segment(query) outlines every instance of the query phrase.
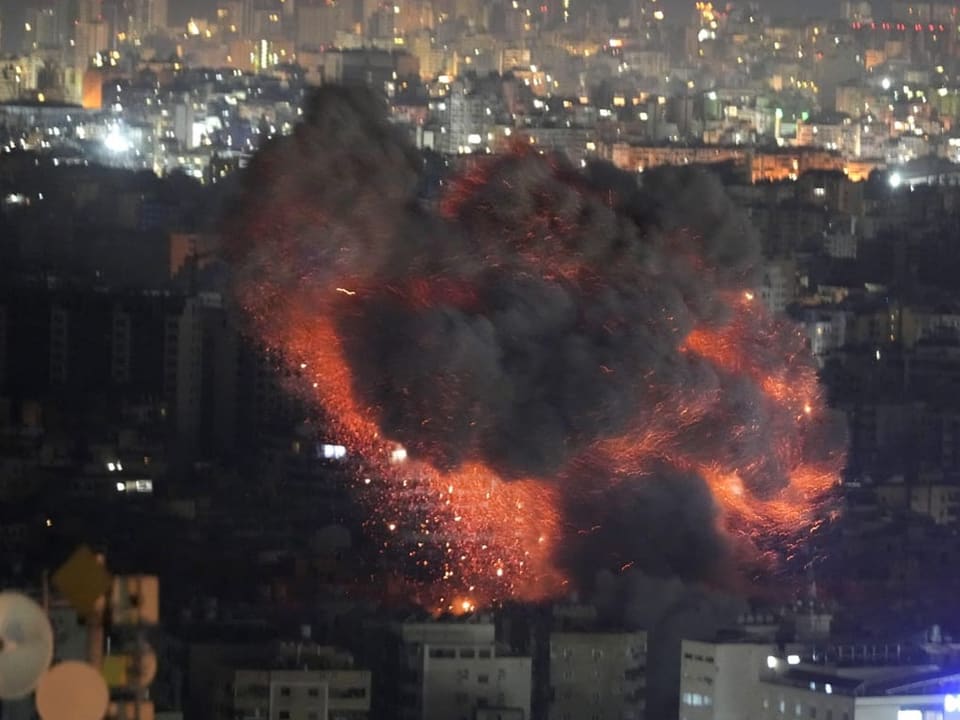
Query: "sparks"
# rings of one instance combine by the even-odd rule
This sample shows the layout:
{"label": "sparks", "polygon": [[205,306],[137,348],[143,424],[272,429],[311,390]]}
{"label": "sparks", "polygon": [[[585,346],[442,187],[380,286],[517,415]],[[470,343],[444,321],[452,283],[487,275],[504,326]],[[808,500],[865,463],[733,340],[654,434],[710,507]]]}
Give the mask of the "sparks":
{"label": "sparks", "polygon": [[[615,235],[634,215],[618,212],[612,190],[592,191],[586,177],[522,151],[477,167],[445,185],[434,221],[465,229],[456,242],[414,242],[392,234],[415,204],[388,174],[369,181],[379,191],[365,198],[367,177],[354,184],[362,195],[348,211],[324,195],[329,163],[299,158],[300,141],[291,148],[291,162],[306,162],[304,172],[319,172],[320,199],[294,202],[284,163],[256,165],[269,198],[252,197],[234,255],[258,272],[239,273],[237,293],[262,343],[281,352],[312,404],[321,409],[355,465],[354,491],[366,514],[365,526],[410,598],[433,611],[461,614],[509,600],[539,601],[567,593],[576,582],[564,562],[568,549],[629,531],[607,519],[612,491],[643,487],[658,475],[691,474],[718,507],[716,533],[761,553],[788,546],[823,519],[825,494],[838,482],[844,451],[821,440],[829,416],[813,364],[796,328],[770,316],[745,283],[741,266],[725,274],[722,251],[709,252],[697,234],[678,228],[669,240],[648,241],[644,231]],[[610,551],[596,566],[627,573],[640,553]],[[317,131],[316,145],[339,154],[344,144]],[[517,196],[499,204],[488,198],[507,183]],[[533,453],[529,439],[542,428],[551,441]],[[266,236],[277,252],[250,252]],[[380,237],[390,240],[389,252],[373,246]]]}

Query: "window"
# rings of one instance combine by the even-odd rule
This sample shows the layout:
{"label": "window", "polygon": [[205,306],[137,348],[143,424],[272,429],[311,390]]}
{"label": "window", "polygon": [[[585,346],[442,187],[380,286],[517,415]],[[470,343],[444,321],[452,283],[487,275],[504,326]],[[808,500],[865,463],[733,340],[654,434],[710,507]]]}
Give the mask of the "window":
{"label": "window", "polygon": [[459,669],[457,672],[457,679],[461,681],[465,681],[465,680],[469,679],[469,669]]}
{"label": "window", "polygon": [[479,658],[490,658],[491,656],[491,651],[488,649],[481,649],[477,651],[477,654]]}
{"label": "window", "polygon": [[456,704],[466,704],[468,700],[468,695],[464,692],[457,692],[454,697]]}
{"label": "window", "polygon": [[307,692],[309,697],[318,697],[319,695],[319,689],[315,687],[310,687]]}
{"label": "window", "polygon": [[461,649],[460,654],[460,658],[466,658],[470,659],[474,658],[476,653],[473,648],[464,648],[466,649]]}
{"label": "window", "polygon": [[769,707],[769,699],[765,697],[762,700],[761,704],[763,709],[768,709]]}
{"label": "window", "polygon": [[800,717],[802,714],[802,705],[801,703],[797,703],[796,705],[795,703],[795,716]]}
{"label": "window", "polygon": [[483,684],[488,684],[489,682],[489,675],[487,674],[478,674],[477,679],[478,683]]}
{"label": "window", "polygon": [[429,657],[436,659],[451,659],[456,657],[456,653],[455,649],[447,648],[431,648],[429,652]]}
{"label": "window", "polygon": [[817,708],[815,707],[810,707],[809,712],[809,716],[812,720],[813,719],[817,718]]}
{"label": "window", "polygon": [[779,713],[781,714],[785,714],[786,702],[782,699],[780,699],[779,704]]}
{"label": "window", "polygon": [[283,697],[290,697],[291,695],[291,688],[285,686],[280,688],[280,695]]}
{"label": "window", "polygon": [[290,712],[286,710],[281,710],[278,714],[279,720],[290,720],[291,716]]}

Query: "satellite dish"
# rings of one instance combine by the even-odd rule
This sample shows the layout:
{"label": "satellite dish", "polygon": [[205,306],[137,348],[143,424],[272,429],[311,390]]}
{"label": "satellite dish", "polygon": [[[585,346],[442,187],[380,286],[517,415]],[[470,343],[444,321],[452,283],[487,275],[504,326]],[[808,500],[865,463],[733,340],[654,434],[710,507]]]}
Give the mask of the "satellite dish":
{"label": "satellite dish", "polygon": [[103,675],[90,664],[77,661],[66,661],[56,665],[43,674],[38,683],[36,693],[36,708],[42,720],[102,720],[107,711],[109,702],[109,692]]}
{"label": "satellite dish", "polygon": [[15,592],[0,592],[0,699],[13,700],[29,695],[51,663],[53,652],[53,633],[49,619],[41,606],[25,595]]}

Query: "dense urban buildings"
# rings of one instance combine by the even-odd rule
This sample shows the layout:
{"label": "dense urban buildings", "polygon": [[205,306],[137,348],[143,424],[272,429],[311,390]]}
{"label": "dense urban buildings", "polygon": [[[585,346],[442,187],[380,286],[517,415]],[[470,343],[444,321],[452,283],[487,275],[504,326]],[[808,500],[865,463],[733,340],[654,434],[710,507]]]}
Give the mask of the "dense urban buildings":
{"label": "dense urban buildings", "polygon": [[[952,2],[838,2],[825,8],[656,0],[224,0],[193,6],[168,0],[10,0],[0,4],[0,589],[17,588],[49,601],[59,660],[95,658],[94,645],[129,659],[149,640],[156,671],[143,698],[116,681],[110,717],[127,717],[147,695],[157,718],[488,720],[952,720],[960,717],[960,578],[960,248],[960,5]],[[500,602],[437,616],[410,603],[350,490],[355,451],[324,414],[292,389],[308,377],[256,337],[231,294],[223,234],[248,165],[264,142],[293,134],[316,86],[369,87],[417,156],[417,200],[430,207],[454,175],[505,153],[533,152],[591,173],[610,163],[639,188],[662,166],[699,166],[714,174],[761,242],[762,257],[747,294],[773,316],[800,328],[834,415],[847,429],[847,461],[828,512],[781,566],[736,588],[650,572],[597,557],[595,593],[580,597],[575,586],[537,603]],[[118,615],[100,639],[67,595],[45,581],[80,545],[102,553],[116,576],[160,578],[159,616],[136,642]],[[0,701],[0,719],[31,717],[29,701]],[[410,514],[418,512],[422,488],[404,488]]]}

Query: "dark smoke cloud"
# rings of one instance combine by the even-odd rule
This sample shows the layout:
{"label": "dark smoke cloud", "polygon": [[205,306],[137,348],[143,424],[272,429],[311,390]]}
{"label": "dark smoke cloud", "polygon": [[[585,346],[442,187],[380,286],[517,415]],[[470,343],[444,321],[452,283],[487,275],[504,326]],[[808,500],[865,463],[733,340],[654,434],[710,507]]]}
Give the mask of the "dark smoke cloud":
{"label": "dark smoke cloud", "polygon": [[[726,319],[726,305],[717,298],[723,290],[741,286],[755,263],[758,243],[712,177],[695,170],[654,172],[628,208],[611,204],[625,180],[616,174],[609,185],[588,181],[560,160],[527,153],[505,157],[452,193],[457,200],[445,217],[426,216],[414,198],[415,172],[407,146],[395,137],[369,99],[349,90],[324,91],[293,139],[278,141],[250,172],[258,187],[271,187],[307,218],[289,233],[291,273],[310,267],[321,285],[325,276],[352,278],[362,290],[362,299],[341,315],[341,328],[357,379],[356,391],[379,412],[381,427],[415,453],[446,469],[479,457],[508,477],[553,474],[593,441],[624,431],[639,409],[652,407],[673,388],[687,386],[700,369],[678,355],[678,342],[695,324]],[[442,279],[451,294],[411,308],[409,278]]]}
{"label": "dark smoke cloud", "polygon": [[[554,561],[610,622],[650,631],[647,717],[677,717],[680,638],[709,639],[743,612],[742,601],[715,588],[730,588],[737,559],[755,550],[750,539],[723,531],[721,511],[707,482],[693,467],[738,469],[745,494],[766,499],[788,484],[795,461],[824,462],[841,451],[844,427],[827,419],[797,428],[795,410],[784,411],[743,368],[722,368],[681,348],[693,329],[719,330],[733,321],[766,323],[741,333],[742,352],[756,368],[777,372],[803,352],[789,328],[761,319],[734,317],[731,298],[754,284],[760,256],[758,239],[712,175],[693,168],[658,168],[637,177],[597,161],[578,171],[561,159],[520,150],[488,162],[445,187],[438,207],[420,199],[422,161],[387,118],[385,104],[360,89],[324,88],[313,98],[293,136],[273,140],[255,157],[244,177],[244,189],[227,219],[226,240],[239,302],[248,308],[254,330],[269,344],[282,345],[285,317],[332,316],[350,364],[355,394],[374,411],[382,433],[442,469],[478,460],[509,479],[534,475],[558,486],[564,531]],[[606,439],[661,431],[672,433],[687,463],[654,452],[643,467],[627,467],[598,448]],[[700,408],[682,419],[679,406]]]}
{"label": "dark smoke cloud", "polygon": [[[317,298],[316,313],[333,313],[351,366],[355,393],[374,411],[383,434],[404,444],[410,453],[445,469],[479,460],[509,478],[536,476],[567,484],[566,524],[585,533],[561,551],[561,562],[586,586],[599,556],[611,563],[632,561],[653,575],[708,579],[726,564],[728,551],[719,536],[716,506],[702,477],[663,463],[607,489],[615,469],[588,455],[595,443],[633,428],[652,426],[686,400],[715,398],[712,408],[680,430],[691,458],[744,470],[745,491],[764,498],[788,483],[784,458],[769,450],[792,421],[748,376],[719,370],[680,347],[693,328],[717,328],[731,320],[730,296],[751,284],[759,260],[759,243],[716,179],[697,168],[663,168],[645,172],[642,182],[601,162],[577,172],[563,160],[522,150],[483,164],[447,189],[440,207],[429,207],[417,197],[421,164],[416,154],[388,121],[384,105],[363,90],[326,88],[318,92],[292,136],[271,141],[254,159],[245,177],[246,189],[228,221],[228,243],[242,303],[255,292],[254,324],[269,335],[270,311]],[[759,363],[782,364],[781,349],[767,337],[749,348]]]}
{"label": "dark smoke cloud", "polygon": [[743,598],[695,583],[687,583],[676,577],[665,578],[631,570],[621,576],[602,571],[596,577],[592,599],[607,622],[628,629],[648,630],[646,690],[646,718],[675,718],[679,715],[681,644],[683,639],[710,641],[716,639],[719,632],[736,627],[738,617],[750,608]]}
{"label": "dark smoke cloud", "polygon": [[620,483],[597,492],[568,493],[565,516],[577,527],[579,542],[566,545],[562,561],[575,573],[577,587],[590,587],[594,578],[596,557],[609,558],[613,565],[622,569],[641,568],[650,577],[711,580],[719,582],[732,570],[732,559],[725,544],[718,539],[718,511],[709,488],[697,474],[659,465],[651,468],[648,476]]}

